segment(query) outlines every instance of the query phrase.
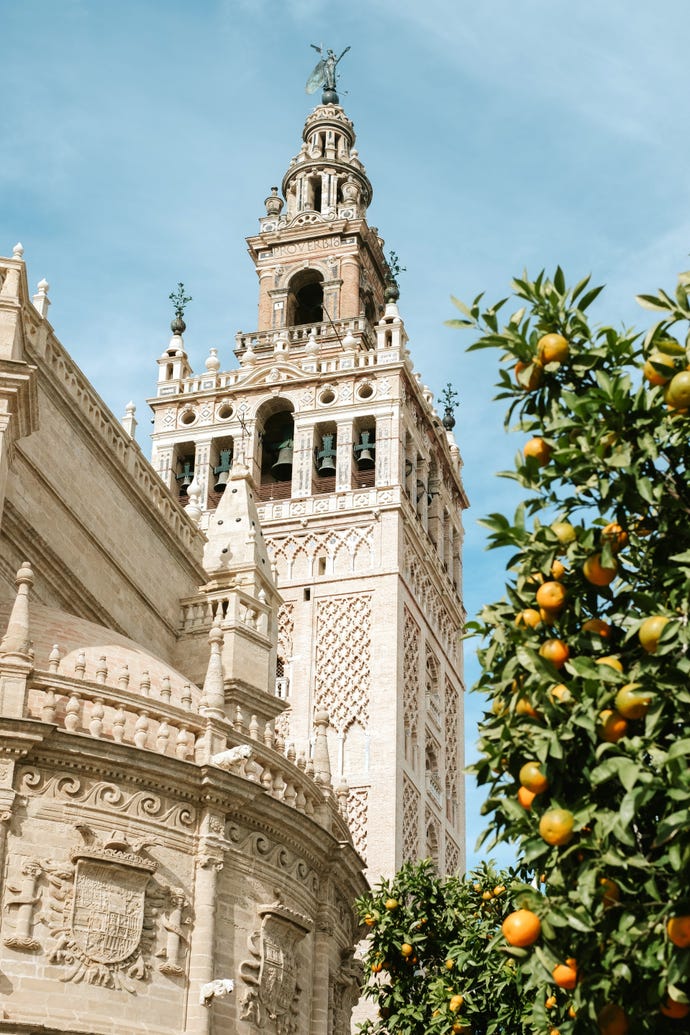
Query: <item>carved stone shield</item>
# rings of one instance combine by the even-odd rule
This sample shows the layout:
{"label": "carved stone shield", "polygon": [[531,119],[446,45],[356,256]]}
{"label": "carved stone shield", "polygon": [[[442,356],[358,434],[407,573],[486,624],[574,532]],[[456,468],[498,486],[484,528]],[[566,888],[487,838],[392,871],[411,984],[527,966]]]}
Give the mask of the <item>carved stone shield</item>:
{"label": "carved stone shield", "polygon": [[98,963],[109,964],[121,962],[134,953],[140,942],[143,925],[146,886],[150,878],[150,872],[86,858],[79,858],[76,867],[71,926],[72,937],[86,957]]}
{"label": "carved stone shield", "polygon": [[296,989],[297,980],[294,955],[295,943],[304,933],[278,917],[269,915],[264,918],[261,934],[261,961],[259,977],[260,995],[262,1002],[272,1016],[281,1016],[289,1011]]}

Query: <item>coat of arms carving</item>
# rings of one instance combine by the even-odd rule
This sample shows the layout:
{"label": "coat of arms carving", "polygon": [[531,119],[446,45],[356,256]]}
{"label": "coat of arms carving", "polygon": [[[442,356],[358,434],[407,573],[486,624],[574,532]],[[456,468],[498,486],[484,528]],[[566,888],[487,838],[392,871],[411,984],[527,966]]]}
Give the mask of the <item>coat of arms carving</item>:
{"label": "coat of arms carving", "polygon": [[52,882],[54,891],[49,923],[55,941],[49,956],[51,962],[65,965],[67,970],[62,979],[86,982],[135,992],[134,980],[146,978],[149,968],[142,953],[142,942],[146,917],[146,889],[157,864],[139,854],[147,842],[130,845],[122,834],[115,832],[105,841],[98,840],[88,828],[80,825],[79,830],[90,842],[71,851],[72,866],[69,871],[54,872]]}
{"label": "coat of arms carving", "polygon": [[301,990],[298,982],[295,950],[298,943],[312,928],[312,921],[307,917],[288,908],[278,901],[271,905],[260,906],[258,911],[262,926],[249,937],[249,947],[252,958],[243,962],[240,968],[240,975],[248,987],[242,1002],[242,1020],[250,1021],[261,1029],[266,1028],[277,1035],[293,1035],[297,1030],[297,1007]]}

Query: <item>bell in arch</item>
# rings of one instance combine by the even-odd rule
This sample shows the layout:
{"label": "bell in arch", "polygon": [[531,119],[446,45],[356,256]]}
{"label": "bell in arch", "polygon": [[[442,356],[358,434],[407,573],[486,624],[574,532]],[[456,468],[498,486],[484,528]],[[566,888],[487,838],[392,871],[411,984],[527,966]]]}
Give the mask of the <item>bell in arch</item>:
{"label": "bell in arch", "polygon": [[179,484],[179,493],[180,497],[186,497],[188,493],[188,489],[192,482],[194,475],[194,470],[193,461],[185,460],[183,464],[183,469],[181,474],[176,475],[176,479]]}
{"label": "bell in arch", "polygon": [[225,490],[232,465],[232,450],[220,450],[220,463],[212,469],[215,476],[214,492],[221,493]]}
{"label": "bell in arch", "polygon": [[323,448],[317,452],[317,471],[320,476],[326,476],[335,475],[336,469],[336,451],[333,447],[334,434],[324,434],[322,442]]}
{"label": "bell in arch", "polygon": [[289,438],[278,444],[277,449],[278,453],[277,458],[271,468],[273,476],[278,480],[285,480],[291,476],[293,460],[293,439]]}
{"label": "bell in arch", "polygon": [[365,470],[373,468],[375,463],[375,444],[371,439],[372,432],[368,431],[363,431],[360,435],[360,442],[354,446],[354,451],[359,470]]}

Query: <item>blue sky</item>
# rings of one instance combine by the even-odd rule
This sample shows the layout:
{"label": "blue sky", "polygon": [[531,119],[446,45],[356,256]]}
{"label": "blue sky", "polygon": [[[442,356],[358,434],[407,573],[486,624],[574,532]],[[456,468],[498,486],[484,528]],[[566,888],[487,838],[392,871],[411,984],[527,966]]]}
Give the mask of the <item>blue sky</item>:
{"label": "blue sky", "polygon": [[[468,299],[484,289],[491,300],[505,295],[512,275],[561,263],[572,282],[588,272],[609,287],[599,303],[598,318],[616,324],[645,322],[634,293],[672,285],[677,272],[690,266],[690,140],[687,131],[689,9],[686,0],[660,0],[653,5],[596,0],[496,0],[481,4],[463,0],[222,0],[59,0],[0,0],[0,60],[4,85],[0,125],[0,254],[22,240],[32,289],[43,276],[51,283],[51,319],[58,335],[119,417],[130,397],[136,404],[143,446],[149,427],[144,398],[153,391],[156,359],[169,338],[169,293],[181,279],[192,296],[186,341],[193,365],[200,369],[211,345],[229,367],[234,333],[256,324],[256,281],[242,238],[256,231],[264,198],[298,149],[303,121],[313,104],[303,87],[315,57],[309,43],[352,49],[342,62],[341,99],[356,126],[359,150],[376,192],[368,215],[405,266],[400,304],[422,380],[438,393],[449,380],[460,394],[456,435],[464,457],[466,486],[472,505],[466,520],[465,590],[468,613],[502,594],[499,558],[485,553],[477,517],[510,504],[509,486],[492,475],[510,465],[520,440],[503,432],[501,406],[492,403],[493,355],[464,353],[470,339],[442,325],[453,314],[449,294]],[[481,795],[469,794],[469,853],[481,826],[477,813]],[[480,701],[467,699],[468,742],[472,744]],[[470,648],[467,653],[467,684],[477,675]]]}

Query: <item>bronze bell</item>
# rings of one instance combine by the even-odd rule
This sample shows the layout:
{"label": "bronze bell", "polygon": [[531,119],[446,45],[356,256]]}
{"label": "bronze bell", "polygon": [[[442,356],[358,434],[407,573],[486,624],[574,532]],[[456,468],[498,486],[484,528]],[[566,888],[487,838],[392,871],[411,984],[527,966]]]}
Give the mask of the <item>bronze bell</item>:
{"label": "bronze bell", "polygon": [[220,455],[220,463],[213,468],[213,472],[216,477],[214,488],[214,492],[221,493],[225,490],[229,477],[230,472],[232,465],[232,454],[231,450],[221,450]]}
{"label": "bronze bell", "polygon": [[286,480],[291,476],[293,459],[293,439],[287,439],[277,445],[278,455],[276,460],[272,467],[272,472],[274,477],[278,480]]}
{"label": "bronze bell", "polygon": [[183,464],[183,470],[181,474],[176,475],[176,480],[180,483],[179,490],[180,497],[187,497],[188,489],[192,482],[194,474],[193,462],[185,460]]}
{"label": "bronze bell", "polygon": [[371,432],[367,431],[363,431],[360,435],[360,442],[354,446],[354,451],[358,466],[360,470],[364,470],[373,468],[375,463],[375,445],[373,441],[370,441]]}
{"label": "bronze bell", "polygon": [[320,476],[330,476],[335,474],[336,470],[336,465],[335,461],[336,455],[336,451],[333,447],[333,443],[334,435],[326,433],[323,437],[323,449],[317,452],[317,471]]}

